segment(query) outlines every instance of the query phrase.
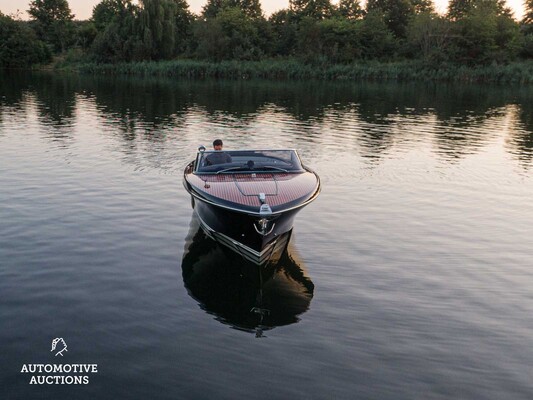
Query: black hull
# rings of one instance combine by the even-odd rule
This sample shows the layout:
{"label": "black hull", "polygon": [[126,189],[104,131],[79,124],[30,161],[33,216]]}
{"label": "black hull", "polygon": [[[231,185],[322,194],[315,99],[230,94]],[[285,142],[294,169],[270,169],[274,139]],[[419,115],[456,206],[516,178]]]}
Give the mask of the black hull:
{"label": "black hull", "polygon": [[193,207],[200,220],[201,225],[208,236],[236,252],[248,260],[259,265],[276,261],[287,247],[293,227],[294,218],[300,209],[294,209],[269,218],[267,234],[263,235],[258,232],[261,217],[220,207],[193,197]]}

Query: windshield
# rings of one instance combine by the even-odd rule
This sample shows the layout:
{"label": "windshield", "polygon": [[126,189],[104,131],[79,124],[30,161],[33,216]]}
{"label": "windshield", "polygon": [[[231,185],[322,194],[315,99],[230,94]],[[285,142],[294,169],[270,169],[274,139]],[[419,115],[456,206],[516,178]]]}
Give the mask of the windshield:
{"label": "windshield", "polygon": [[227,151],[223,151],[203,151],[198,153],[195,172],[200,173],[224,173],[263,172],[304,172],[299,158],[295,150],[241,150]]}

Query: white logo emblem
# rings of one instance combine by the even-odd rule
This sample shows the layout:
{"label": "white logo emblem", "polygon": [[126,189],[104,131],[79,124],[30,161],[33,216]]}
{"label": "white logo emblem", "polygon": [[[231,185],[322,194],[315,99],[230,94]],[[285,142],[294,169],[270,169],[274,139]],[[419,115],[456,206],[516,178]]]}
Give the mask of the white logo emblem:
{"label": "white logo emblem", "polygon": [[55,354],[55,356],[59,355],[63,356],[62,352],[67,351],[67,345],[63,338],[55,338],[52,342],[52,347],[51,351],[57,350],[56,349],[56,347],[59,351]]}

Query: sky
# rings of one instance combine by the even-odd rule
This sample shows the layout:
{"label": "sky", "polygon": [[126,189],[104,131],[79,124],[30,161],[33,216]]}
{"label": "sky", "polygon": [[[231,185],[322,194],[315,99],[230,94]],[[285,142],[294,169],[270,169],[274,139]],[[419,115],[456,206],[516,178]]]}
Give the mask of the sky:
{"label": "sky", "polygon": [[[68,0],[69,5],[77,20],[85,20],[91,17],[93,7],[102,0]],[[29,7],[30,0],[0,0],[0,11],[4,14],[10,15],[16,13],[18,9],[21,13],[20,16],[23,20],[28,18],[26,11]],[[262,0],[261,3],[264,12],[268,15],[278,10],[288,7],[289,0]],[[514,11],[516,19],[521,19],[523,15],[523,4],[524,0],[506,0],[508,5]],[[207,0],[188,0],[191,12],[199,12]],[[447,0],[434,0],[438,12],[444,13],[446,10]],[[333,4],[338,1],[333,0]]]}

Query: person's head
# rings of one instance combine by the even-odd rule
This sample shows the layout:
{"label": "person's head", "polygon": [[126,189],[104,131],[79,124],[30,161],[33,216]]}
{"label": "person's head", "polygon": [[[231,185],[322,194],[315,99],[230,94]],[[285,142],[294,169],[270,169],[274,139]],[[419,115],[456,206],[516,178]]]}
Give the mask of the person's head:
{"label": "person's head", "polygon": [[213,146],[214,150],[222,150],[223,146],[223,143],[221,139],[217,139],[213,141]]}

